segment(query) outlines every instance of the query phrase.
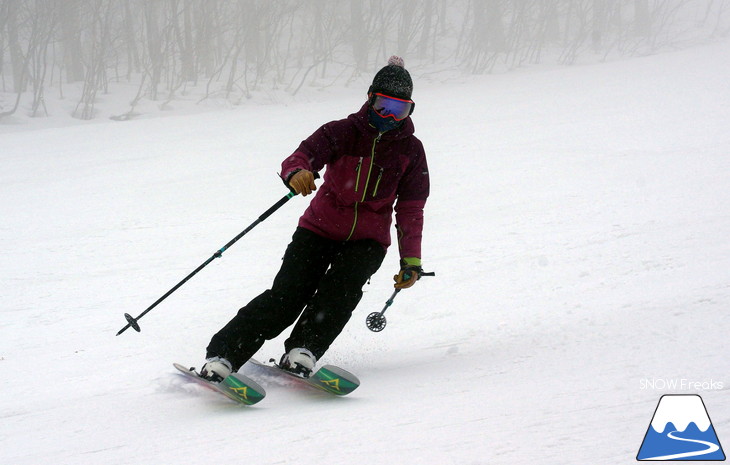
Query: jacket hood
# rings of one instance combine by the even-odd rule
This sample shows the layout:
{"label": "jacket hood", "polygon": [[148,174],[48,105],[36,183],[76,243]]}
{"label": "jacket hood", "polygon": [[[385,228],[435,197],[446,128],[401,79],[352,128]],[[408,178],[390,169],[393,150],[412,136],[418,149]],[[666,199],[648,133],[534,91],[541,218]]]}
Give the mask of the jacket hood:
{"label": "jacket hood", "polygon": [[[378,135],[378,130],[369,123],[368,114],[369,103],[367,101],[359,111],[348,116],[348,119],[354,122],[358,129],[364,133],[374,136]],[[403,124],[398,128],[383,133],[382,138],[387,140],[392,138],[392,140],[406,138],[412,136],[415,132],[415,127],[410,116],[405,119]]]}

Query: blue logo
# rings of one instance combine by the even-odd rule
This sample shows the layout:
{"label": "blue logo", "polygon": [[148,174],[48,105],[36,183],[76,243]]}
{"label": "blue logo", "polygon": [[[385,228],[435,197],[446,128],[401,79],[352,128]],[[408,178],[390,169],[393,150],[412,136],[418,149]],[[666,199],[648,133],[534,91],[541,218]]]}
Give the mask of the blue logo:
{"label": "blue logo", "polygon": [[706,409],[704,403],[699,395],[664,395],[660,399],[637,456],[637,461],[659,461],[670,460],[683,461],[687,460],[700,461],[724,461],[726,458]]}

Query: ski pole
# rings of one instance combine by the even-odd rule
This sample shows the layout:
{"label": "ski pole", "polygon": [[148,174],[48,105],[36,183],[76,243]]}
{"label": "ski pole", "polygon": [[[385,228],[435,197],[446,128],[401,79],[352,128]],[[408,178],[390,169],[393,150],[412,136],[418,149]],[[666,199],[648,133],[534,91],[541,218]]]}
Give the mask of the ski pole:
{"label": "ski pole", "polygon": [[[386,302],[384,308],[379,312],[373,312],[368,315],[366,319],[366,325],[372,332],[380,332],[385,328],[387,321],[384,315],[385,311],[392,305],[395,298],[402,289],[396,289]],[[435,276],[435,272],[425,272],[420,274],[419,278],[425,276]]]}
{"label": "ski pole", "polygon": [[[291,191],[279,200],[267,210],[263,213],[250,225],[226,244],[177,284],[163,295],[138,316],[136,318],[127,313],[123,314],[128,323],[116,334],[118,336],[131,327],[137,332],[141,331],[138,321],[174,292],[215,259],[221,257],[224,252],[255,227],[266,219],[292,198],[297,195],[294,191]],[[319,173],[314,173],[315,179],[319,178]]]}

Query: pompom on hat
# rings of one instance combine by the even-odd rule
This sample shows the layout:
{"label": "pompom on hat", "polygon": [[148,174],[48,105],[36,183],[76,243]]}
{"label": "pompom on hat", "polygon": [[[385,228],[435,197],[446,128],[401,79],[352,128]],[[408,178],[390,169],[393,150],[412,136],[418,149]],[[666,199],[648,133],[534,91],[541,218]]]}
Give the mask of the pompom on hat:
{"label": "pompom on hat", "polygon": [[381,93],[393,97],[407,100],[411,99],[413,88],[413,83],[409,72],[405,69],[403,58],[394,55],[389,58],[388,64],[377,72],[369,89],[368,94]]}

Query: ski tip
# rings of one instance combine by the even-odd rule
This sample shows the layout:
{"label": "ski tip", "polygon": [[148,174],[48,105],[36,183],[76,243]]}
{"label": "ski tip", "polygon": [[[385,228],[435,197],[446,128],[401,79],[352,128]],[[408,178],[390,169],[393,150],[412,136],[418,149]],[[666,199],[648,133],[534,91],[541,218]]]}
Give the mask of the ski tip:
{"label": "ski tip", "polygon": [[331,365],[324,365],[309,378],[308,382],[317,387],[338,396],[344,396],[351,393],[360,386],[360,380],[353,374],[339,367]]}

